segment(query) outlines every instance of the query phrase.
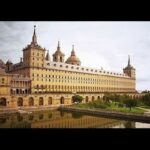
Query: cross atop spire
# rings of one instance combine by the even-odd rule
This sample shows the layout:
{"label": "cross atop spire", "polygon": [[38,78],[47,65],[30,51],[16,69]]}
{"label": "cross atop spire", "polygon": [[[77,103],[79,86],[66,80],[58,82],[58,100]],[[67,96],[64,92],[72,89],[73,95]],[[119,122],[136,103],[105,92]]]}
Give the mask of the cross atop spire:
{"label": "cross atop spire", "polygon": [[32,38],[32,44],[36,45],[37,43],[36,28],[36,25],[34,25],[34,32]]}

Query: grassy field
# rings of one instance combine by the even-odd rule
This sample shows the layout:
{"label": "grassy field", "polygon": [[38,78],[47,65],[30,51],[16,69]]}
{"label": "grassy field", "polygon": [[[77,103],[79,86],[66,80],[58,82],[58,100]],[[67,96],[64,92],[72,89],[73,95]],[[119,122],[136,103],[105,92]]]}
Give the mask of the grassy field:
{"label": "grassy field", "polygon": [[133,113],[142,114],[147,111],[144,110],[136,107],[132,107],[131,112],[129,108],[124,106],[122,107],[119,106],[114,104],[115,103],[107,104],[102,102],[96,101],[94,102],[86,103],[78,104],[74,105],[74,107],[91,109],[96,109],[94,108],[98,109],[113,110],[121,112]]}

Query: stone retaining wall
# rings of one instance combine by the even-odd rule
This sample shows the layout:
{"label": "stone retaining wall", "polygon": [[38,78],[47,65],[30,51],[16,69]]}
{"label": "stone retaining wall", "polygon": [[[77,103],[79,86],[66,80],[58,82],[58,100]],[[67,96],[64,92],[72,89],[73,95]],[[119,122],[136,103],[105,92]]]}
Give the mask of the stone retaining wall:
{"label": "stone retaining wall", "polygon": [[82,113],[90,115],[98,116],[102,116],[110,118],[126,120],[128,120],[140,122],[150,123],[150,116],[148,115],[136,114],[126,113],[114,111],[111,111],[99,109],[100,110],[92,109],[84,109],[69,107],[60,107],[59,110],[61,110],[69,112],[75,112]]}

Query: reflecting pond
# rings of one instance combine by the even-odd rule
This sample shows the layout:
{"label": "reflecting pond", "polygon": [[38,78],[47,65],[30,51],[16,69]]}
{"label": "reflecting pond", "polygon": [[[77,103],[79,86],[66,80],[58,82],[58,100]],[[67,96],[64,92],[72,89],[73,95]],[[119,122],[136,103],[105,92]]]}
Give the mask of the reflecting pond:
{"label": "reflecting pond", "polygon": [[0,128],[150,128],[150,124],[131,121],[114,119],[108,118],[91,116],[89,115],[85,115],[77,113],[71,113],[55,110],[50,110],[46,111],[35,111],[30,114],[14,114],[2,116],[0,116]]}

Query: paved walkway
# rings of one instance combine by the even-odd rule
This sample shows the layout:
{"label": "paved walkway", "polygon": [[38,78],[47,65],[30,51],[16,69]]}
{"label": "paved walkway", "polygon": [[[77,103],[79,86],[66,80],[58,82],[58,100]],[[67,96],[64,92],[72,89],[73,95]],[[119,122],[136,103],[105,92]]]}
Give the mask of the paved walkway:
{"label": "paved walkway", "polygon": [[143,113],[149,115],[150,115],[150,109],[139,107],[137,107],[144,110],[147,111]]}

